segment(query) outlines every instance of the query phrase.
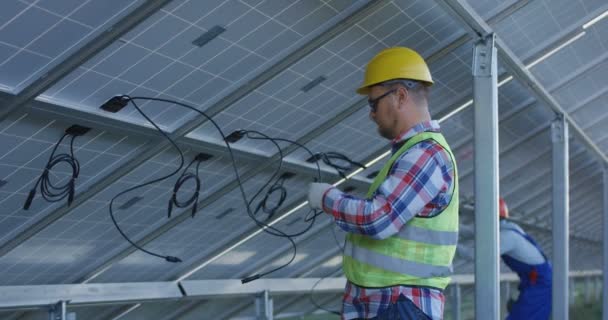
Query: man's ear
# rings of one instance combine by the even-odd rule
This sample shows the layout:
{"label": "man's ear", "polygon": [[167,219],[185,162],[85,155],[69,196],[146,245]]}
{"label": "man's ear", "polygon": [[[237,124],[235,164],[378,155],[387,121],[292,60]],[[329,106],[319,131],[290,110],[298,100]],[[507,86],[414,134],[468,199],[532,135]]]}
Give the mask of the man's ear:
{"label": "man's ear", "polygon": [[406,105],[408,99],[410,98],[408,90],[403,87],[399,87],[397,91],[398,102],[399,106],[404,105]]}

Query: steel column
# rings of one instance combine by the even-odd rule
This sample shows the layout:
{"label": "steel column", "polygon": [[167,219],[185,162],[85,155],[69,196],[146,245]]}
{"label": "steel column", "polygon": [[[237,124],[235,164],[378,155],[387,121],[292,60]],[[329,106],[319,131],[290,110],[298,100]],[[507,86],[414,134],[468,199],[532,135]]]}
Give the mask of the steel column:
{"label": "steel column", "polygon": [[552,124],[553,164],[552,190],[553,208],[553,275],[552,308],[553,319],[558,320],[567,320],[569,317],[568,311],[569,285],[568,280],[569,262],[569,153],[568,124],[563,116],[559,116]]}
{"label": "steel column", "polygon": [[256,320],[273,320],[273,301],[269,294],[269,290],[265,290],[257,295],[255,299],[256,313]]}
{"label": "steel column", "polygon": [[454,284],[452,288],[452,319],[455,320],[460,320],[462,319],[461,314],[461,289],[459,284]]}
{"label": "steel column", "polygon": [[498,167],[498,100],[496,48],[494,34],[490,34],[482,39],[475,45],[473,61],[475,141],[475,229],[475,313],[477,319],[496,319],[500,318],[499,263],[498,214],[499,178]]}
{"label": "steel column", "polygon": [[606,276],[608,273],[608,165],[604,164],[603,167],[603,206],[604,210],[603,219],[603,266],[602,286],[601,290],[602,294],[602,320],[608,320],[608,295],[605,288],[608,288],[608,277]]}

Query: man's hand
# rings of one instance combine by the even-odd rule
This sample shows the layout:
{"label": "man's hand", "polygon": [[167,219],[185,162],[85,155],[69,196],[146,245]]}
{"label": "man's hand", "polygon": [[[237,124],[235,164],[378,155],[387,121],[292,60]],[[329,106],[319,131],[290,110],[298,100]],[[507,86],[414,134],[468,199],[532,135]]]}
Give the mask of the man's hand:
{"label": "man's hand", "polygon": [[325,183],[311,183],[309,187],[308,197],[308,201],[309,205],[312,209],[322,209],[323,207],[322,203],[325,192],[329,189],[333,187],[332,185]]}

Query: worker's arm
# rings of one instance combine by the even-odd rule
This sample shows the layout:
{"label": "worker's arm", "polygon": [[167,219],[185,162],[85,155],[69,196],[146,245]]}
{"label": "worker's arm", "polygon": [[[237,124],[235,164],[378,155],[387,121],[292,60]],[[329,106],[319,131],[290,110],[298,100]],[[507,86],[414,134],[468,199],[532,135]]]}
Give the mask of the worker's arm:
{"label": "worker's arm", "polygon": [[501,229],[499,233],[500,239],[500,255],[511,252],[514,249],[515,245],[517,239],[513,238],[518,236],[513,231],[509,230],[505,230]]}
{"label": "worker's arm", "polygon": [[[448,194],[453,180],[453,171],[452,164],[446,152],[435,142],[425,141],[416,145],[401,156],[399,160],[394,163],[390,173],[371,199],[362,199],[346,194],[335,188],[328,189],[323,198],[323,209],[334,217],[338,226],[348,232],[363,234],[378,239],[384,239],[397,233],[414,215],[431,216],[439,212],[449,204],[451,194]],[[438,205],[434,207],[426,207],[432,201]]]}

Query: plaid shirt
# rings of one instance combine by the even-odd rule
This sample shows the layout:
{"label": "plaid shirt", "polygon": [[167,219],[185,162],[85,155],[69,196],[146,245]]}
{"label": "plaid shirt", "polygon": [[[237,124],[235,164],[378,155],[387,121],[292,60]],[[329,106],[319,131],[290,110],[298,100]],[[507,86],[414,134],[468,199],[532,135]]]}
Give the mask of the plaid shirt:
{"label": "plaid shirt", "polygon": [[[447,152],[435,141],[422,141],[411,148],[395,161],[386,179],[380,186],[371,199],[361,199],[344,193],[335,188],[329,189],[325,194],[323,200],[324,211],[333,215],[337,225],[347,232],[362,234],[378,239],[384,239],[397,234],[406,223],[415,216],[433,217],[446,208],[451,199],[450,189],[454,178],[454,172],[452,162]],[[444,295],[440,289],[400,286],[384,288],[361,288],[349,282],[346,287],[343,304],[343,319],[370,318],[383,311],[402,294],[411,300],[426,314],[432,319],[443,319]],[[406,140],[419,133],[427,131],[438,132],[440,128],[436,120],[418,124],[392,141],[392,153],[396,152]]]}

